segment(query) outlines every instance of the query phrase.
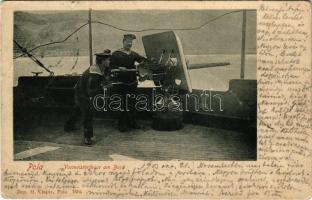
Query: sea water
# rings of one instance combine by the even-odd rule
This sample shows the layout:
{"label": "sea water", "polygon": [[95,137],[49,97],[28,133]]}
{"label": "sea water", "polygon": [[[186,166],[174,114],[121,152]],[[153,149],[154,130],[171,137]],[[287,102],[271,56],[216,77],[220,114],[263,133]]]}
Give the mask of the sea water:
{"label": "sea water", "polygon": [[[216,54],[212,55],[187,55],[186,60],[191,64],[213,63],[220,62],[229,62],[231,65],[189,70],[189,75],[193,89],[210,90],[224,91],[228,90],[230,79],[240,79],[241,63],[241,59],[240,55],[233,55]],[[43,64],[57,75],[76,75],[80,74],[89,67],[89,57],[85,56],[78,57],[48,57],[38,58]],[[49,76],[48,72],[38,66],[37,64],[27,57],[23,57],[14,59],[13,66],[14,81],[13,83],[16,87],[18,83],[18,77],[23,76],[33,76],[32,72],[44,72],[39,76]],[[245,60],[245,79],[256,79],[256,54],[247,54]],[[146,81],[139,84],[139,87],[153,87],[154,85],[152,81]]]}

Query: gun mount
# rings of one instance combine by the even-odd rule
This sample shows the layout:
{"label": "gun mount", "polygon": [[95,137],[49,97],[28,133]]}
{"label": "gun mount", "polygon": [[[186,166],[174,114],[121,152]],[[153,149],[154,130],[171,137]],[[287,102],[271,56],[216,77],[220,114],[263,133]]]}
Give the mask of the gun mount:
{"label": "gun mount", "polygon": [[162,105],[165,109],[159,112],[154,112],[153,117],[153,128],[157,130],[176,130],[183,127],[183,103],[177,101],[183,99],[183,94],[192,92],[192,87],[189,72],[188,70],[212,67],[229,65],[229,63],[208,63],[192,65],[187,62],[183,51],[182,44],[177,34],[172,31],[143,36],[142,39],[148,62],[139,64],[138,69],[140,78],[138,79],[141,81],[148,80],[152,80],[156,86],[160,87],[163,98],[160,100],[152,103]]}

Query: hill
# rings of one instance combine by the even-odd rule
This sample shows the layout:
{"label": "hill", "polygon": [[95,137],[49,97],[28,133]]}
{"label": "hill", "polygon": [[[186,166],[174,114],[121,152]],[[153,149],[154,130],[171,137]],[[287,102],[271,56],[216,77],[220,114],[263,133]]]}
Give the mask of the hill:
{"label": "hill", "polygon": [[[197,27],[206,22],[232,10],[184,10],[162,11],[157,10],[149,11],[105,11],[92,11],[92,21],[100,21],[120,28],[135,30],[153,28],[162,28],[168,29]],[[14,17],[14,38],[25,47],[30,48],[50,42],[62,40],[67,37],[70,33],[88,21],[88,11],[54,12],[15,12]],[[185,54],[239,54],[241,45],[241,36],[242,12],[227,15],[216,20],[197,30],[192,30],[176,31],[182,40]],[[80,55],[88,55],[88,27],[85,26],[65,42],[60,44],[52,45],[38,49],[34,53],[38,55],[50,56],[69,55],[76,55],[78,50]],[[126,32],[96,23],[92,23],[94,52],[101,51],[107,48],[114,50],[120,48],[122,36]],[[248,11],[247,16],[247,30],[246,45],[247,53],[256,54],[256,11]],[[138,38],[137,43],[133,46],[135,50],[143,54],[144,52],[141,36],[161,31],[147,31],[145,32],[136,33]],[[15,46],[14,51],[15,55],[19,55],[19,51]]]}

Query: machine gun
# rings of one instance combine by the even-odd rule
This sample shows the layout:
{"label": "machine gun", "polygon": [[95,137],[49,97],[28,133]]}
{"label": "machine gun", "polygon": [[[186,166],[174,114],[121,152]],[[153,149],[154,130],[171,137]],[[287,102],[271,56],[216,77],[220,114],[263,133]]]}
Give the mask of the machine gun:
{"label": "machine gun", "polygon": [[184,55],[182,45],[180,40],[178,36],[175,32],[171,31],[170,32],[166,32],[143,36],[142,39],[146,54],[148,59],[147,63],[140,64],[138,67],[140,74],[140,81],[148,80],[152,80],[156,86],[160,86],[164,94],[178,94],[181,92],[192,92],[192,87],[190,78],[189,74],[189,70],[213,67],[224,66],[231,64],[227,62],[215,63],[194,64],[190,64],[186,59]]}

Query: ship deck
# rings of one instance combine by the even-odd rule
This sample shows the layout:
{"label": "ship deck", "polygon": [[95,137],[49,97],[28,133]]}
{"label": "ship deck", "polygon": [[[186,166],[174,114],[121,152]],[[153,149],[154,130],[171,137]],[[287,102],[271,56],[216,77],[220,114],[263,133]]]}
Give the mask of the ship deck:
{"label": "ship deck", "polygon": [[45,161],[52,160],[63,161],[104,160],[198,160],[256,160],[256,141],[254,133],[248,133],[209,127],[191,124],[184,124],[184,128],[178,131],[158,131],[151,129],[151,120],[140,120],[139,123],[144,126],[142,129],[125,132],[119,132],[117,128],[117,122],[113,119],[94,119],[94,129],[95,141],[92,146],[85,146],[83,143],[83,132],[82,128],[68,133],[63,131],[63,125],[65,118],[59,117],[58,120],[46,120],[43,124],[42,122],[32,123],[24,122],[15,126],[14,137],[14,156],[15,160],[40,160]]}

